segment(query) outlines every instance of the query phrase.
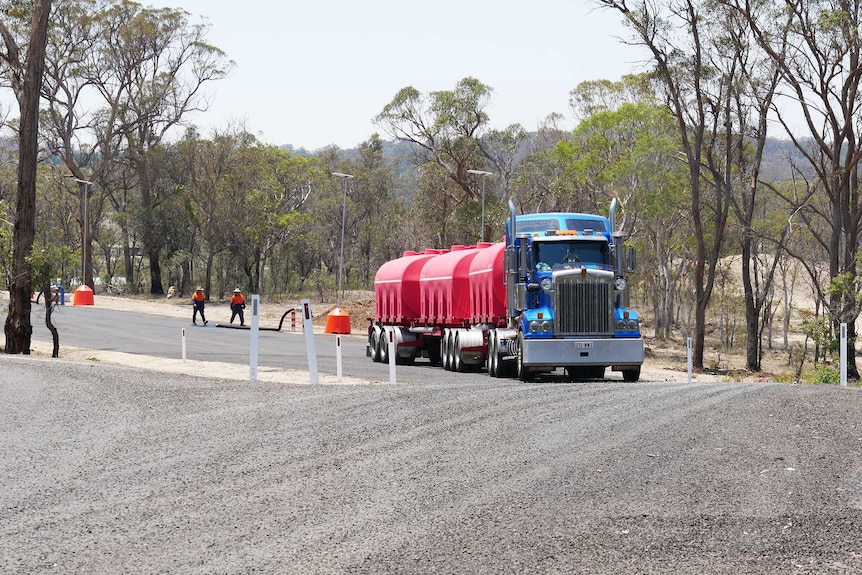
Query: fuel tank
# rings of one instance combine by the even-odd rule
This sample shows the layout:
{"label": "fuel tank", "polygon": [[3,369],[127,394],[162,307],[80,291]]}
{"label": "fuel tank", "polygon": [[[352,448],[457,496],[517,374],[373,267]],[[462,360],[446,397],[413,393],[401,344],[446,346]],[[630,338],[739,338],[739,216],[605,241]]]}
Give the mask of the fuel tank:
{"label": "fuel tank", "polygon": [[454,245],[449,252],[430,259],[423,265],[420,275],[420,301],[422,321],[429,325],[439,325],[445,327],[452,327],[469,325],[471,320],[470,289],[470,265],[474,258],[485,250],[487,244],[479,244],[483,247]]}
{"label": "fuel tank", "polygon": [[387,262],[380,267],[376,273],[374,287],[375,291],[376,317],[377,322],[387,324],[411,324],[421,322],[421,311],[420,274],[423,267],[428,261],[440,256],[443,250],[429,249],[423,252],[405,251],[403,257]]}
{"label": "fuel tank", "polygon": [[481,245],[485,249],[481,249],[472,260],[470,266],[470,291],[471,319],[473,324],[482,324],[505,325],[507,320],[506,291],[504,267],[505,242]]}

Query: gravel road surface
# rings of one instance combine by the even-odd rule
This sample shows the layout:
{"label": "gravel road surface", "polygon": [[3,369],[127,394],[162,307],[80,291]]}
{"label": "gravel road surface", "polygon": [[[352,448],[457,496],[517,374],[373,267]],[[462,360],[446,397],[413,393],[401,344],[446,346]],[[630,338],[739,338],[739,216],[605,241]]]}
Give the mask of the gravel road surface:
{"label": "gravel road surface", "polygon": [[0,573],[584,573],[631,574],[862,573],[862,391],[857,388],[771,384],[695,384],[599,382],[526,384],[489,378],[481,383],[329,386],[249,383],[147,372],[105,364],[0,355]]}

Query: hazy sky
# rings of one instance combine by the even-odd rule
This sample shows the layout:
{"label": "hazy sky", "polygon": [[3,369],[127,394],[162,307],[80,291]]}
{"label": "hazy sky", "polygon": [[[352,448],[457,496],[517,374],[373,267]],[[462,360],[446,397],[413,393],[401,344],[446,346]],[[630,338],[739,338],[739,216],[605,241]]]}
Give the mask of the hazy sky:
{"label": "hazy sky", "polygon": [[590,0],[438,0],[429,3],[410,0],[332,0],[247,2],[216,0],[140,0],[144,5],[182,7],[196,24],[203,17],[210,23],[209,42],[224,50],[237,65],[231,77],[209,86],[215,102],[207,113],[193,118],[205,135],[232,122],[242,122],[264,142],[277,145],[288,144],[313,150],[332,144],[345,148],[354,147],[376,132],[389,139],[372,120],[403,86],[413,86],[422,93],[453,89],[459,80],[470,75],[495,89],[488,110],[492,127],[501,129],[516,122],[533,131],[549,113],[562,113],[573,127],[567,94],[582,81],[605,78],[617,81],[623,74],[642,70],[641,52],[621,44],[619,37],[628,37],[618,13],[597,9]]}

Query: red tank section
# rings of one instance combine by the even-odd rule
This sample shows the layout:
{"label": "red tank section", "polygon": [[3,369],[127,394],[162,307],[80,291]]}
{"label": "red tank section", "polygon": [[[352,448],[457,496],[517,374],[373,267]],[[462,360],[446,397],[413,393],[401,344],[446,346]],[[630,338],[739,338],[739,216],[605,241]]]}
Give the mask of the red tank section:
{"label": "red tank section", "polygon": [[449,253],[438,256],[426,262],[422,269],[420,276],[421,306],[421,315],[424,322],[429,325],[440,325],[446,327],[464,326],[470,323],[470,265],[473,259],[484,250],[474,246],[468,247],[455,245]]}
{"label": "red tank section", "polygon": [[384,263],[378,270],[375,276],[376,321],[387,324],[412,324],[420,321],[420,273],[424,265],[430,260],[441,255],[441,250],[427,250],[423,253],[404,252],[404,257]]}
{"label": "red tank section", "polygon": [[507,321],[507,307],[504,262],[505,242],[500,242],[481,249],[473,259],[470,266],[470,294],[471,318],[473,323],[488,323],[498,325],[504,325]]}

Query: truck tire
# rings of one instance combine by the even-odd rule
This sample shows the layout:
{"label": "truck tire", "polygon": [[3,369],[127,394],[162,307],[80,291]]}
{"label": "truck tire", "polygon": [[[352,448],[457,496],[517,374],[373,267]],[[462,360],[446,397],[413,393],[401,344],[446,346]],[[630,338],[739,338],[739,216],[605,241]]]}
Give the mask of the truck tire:
{"label": "truck tire", "polygon": [[373,362],[381,362],[379,344],[381,330],[378,325],[374,325],[369,333],[368,340],[368,345],[371,352],[371,357]]}
{"label": "truck tire", "polygon": [[449,337],[450,333],[449,328],[444,328],[442,337],[441,342],[441,350],[442,366],[444,370],[451,371],[451,366],[450,339]]}
{"label": "truck tire", "polygon": [[436,338],[430,340],[430,345],[426,345],[426,351],[431,365],[437,367],[442,366],[442,356],[441,352],[442,338],[439,342]]}
{"label": "truck tire", "polygon": [[497,334],[495,329],[491,329],[488,334],[487,357],[487,363],[489,376],[494,378],[498,377],[498,371],[499,357],[497,352],[498,348],[497,341]]}
{"label": "truck tire", "polygon": [[630,369],[622,370],[623,377],[624,381],[629,382],[636,382],[639,380],[641,368],[638,367],[634,369]]}
{"label": "truck tire", "polygon": [[406,356],[406,357],[400,355],[396,353],[395,362],[396,360],[396,365],[405,365],[407,366],[414,365],[415,361],[415,355]]}
{"label": "truck tire", "polygon": [[464,365],[461,358],[461,345],[459,331],[455,329],[453,333],[452,358],[453,371],[458,372],[465,372]]}
{"label": "truck tire", "polygon": [[378,339],[378,351],[381,363],[389,363],[389,355],[388,342],[389,336],[387,328],[383,328]]}

